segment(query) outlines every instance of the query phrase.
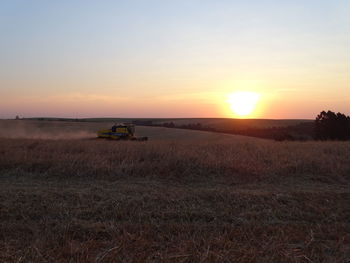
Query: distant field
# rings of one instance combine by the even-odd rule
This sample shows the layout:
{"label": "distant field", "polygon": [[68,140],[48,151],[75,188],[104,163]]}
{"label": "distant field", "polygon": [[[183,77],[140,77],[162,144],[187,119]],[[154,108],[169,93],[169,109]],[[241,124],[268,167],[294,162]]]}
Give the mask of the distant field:
{"label": "distant field", "polygon": [[151,118],[147,119],[129,118],[89,118],[85,119],[68,119],[74,121],[76,120],[90,122],[102,122],[106,123],[123,122],[131,122],[136,120],[143,121],[150,121],[154,124],[159,124],[168,122],[172,122],[177,125],[183,125],[195,123],[199,123],[204,126],[215,127],[219,129],[229,129],[233,127],[245,128],[250,127],[259,128],[282,127],[296,125],[300,123],[311,122],[314,120],[302,119],[280,119],[282,120],[274,119],[243,119],[221,118]]}
{"label": "distant field", "polygon": [[[123,122],[131,122],[139,126],[152,126],[192,130],[211,131],[222,133],[249,136],[257,138],[260,138],[276,140],[313,140],[315,136],[314,121],[312,120],[282,120],[260,119],[239,119],[217,118],[194,118],[172,119],[122,119],[100,118],[98,119],[69,119],[69,121],[64,119],[48,119],[53,123],[94,123],[94,127],[99,126],[96,124],[107,124],[111,127],[112,123]],[[75,127],[83,127],[82,125],[75,124]],[[45,119],[41,118],[41,123],[45,123]],[[36,118],[30,121],[37,121]],[[88,127],[89,125],[84,126],[84,127]]]}
{"label": "distant field", "polygon": [[[110,128],[115,122],[75,122],[53,121],[8,120],[0,120],[0,137],[11,138],[62,139],[83,139],[96,138],[96,131],[103,129]],[[193,140],[206,140],[211,141],[226,138],[240,138],[244,140],[250,140],[249,138],[242,136],[233,137],[233,135],[220,134],[213,132],[197,131],[178,129],[173,129],[158,127],[137,126],[136,131],[136,136],[148,136],[151,141],[160,140],[179,140],[184,141]]]}
{"label": "distant field", "polygon": [[308,122],[312,122],[313,120],[294,119],[286,120],[260,119],[239,119],[217,118],[190,118],[186,119],[175,119],[163,120],[160,122],[172,122],[177,125],[184,125],[194,123],[199,123],[204,126],[212,127],[216,127],[218,129],[229,129],[234,127],[241,128],[253,127],[256,128],[284,127],[289,126],[296,125],[300,123]]}
{"label": "distant field", "polygon": [[278,142],[246,137],[207,132],[151,127],[137,127],[137,133],[141,136],[149,136],[150,140],[146,142],[120,142],[99,140],[95,139],[95,131],[109,126],[114,122],[9,121],[0,121],[0,262],[332,262],[346,262],[350,256],[350,187],[350,142]]}

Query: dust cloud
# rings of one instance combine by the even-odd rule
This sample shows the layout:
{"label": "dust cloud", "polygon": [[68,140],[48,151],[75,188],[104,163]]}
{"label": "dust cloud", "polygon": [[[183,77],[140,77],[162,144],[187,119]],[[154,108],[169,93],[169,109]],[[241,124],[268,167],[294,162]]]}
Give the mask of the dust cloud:
{"label": "dust cloud", "polygon": [[4,120],[0,120],[0,138],[13,138],[36,139],[50,139],[54,140],[69,139],[90,139],[96,137],[96,129],[87,125],[76,123],[68,123],[50,122],[28,121],[20,121]]}

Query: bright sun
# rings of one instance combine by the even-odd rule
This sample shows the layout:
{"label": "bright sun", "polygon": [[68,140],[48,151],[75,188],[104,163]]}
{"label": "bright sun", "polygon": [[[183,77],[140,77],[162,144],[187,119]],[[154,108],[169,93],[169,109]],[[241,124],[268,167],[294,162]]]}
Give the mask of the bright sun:
{"label": "bright sun", "polygon": [[259,93],[245,91],[241,91],[239,92],[235,92],[229,95],[228,100],[229,105],[230,103],[230,107],[233,112],[240,117],[244,117],[252,113],[253,112],[260,97]]}

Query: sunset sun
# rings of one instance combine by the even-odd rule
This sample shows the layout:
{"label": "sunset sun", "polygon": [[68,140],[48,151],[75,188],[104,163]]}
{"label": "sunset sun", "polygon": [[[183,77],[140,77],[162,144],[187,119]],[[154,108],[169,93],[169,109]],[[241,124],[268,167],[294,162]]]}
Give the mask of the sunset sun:
{"label": "sunset sun", "polygon": [[256,107],[257,102],[259,101],[260,95],[255,92],[242,91],[238,92],[235,92],[229,95],[227,100],[233,113],[239,117],[244,117],[248,116],[253,113]]}

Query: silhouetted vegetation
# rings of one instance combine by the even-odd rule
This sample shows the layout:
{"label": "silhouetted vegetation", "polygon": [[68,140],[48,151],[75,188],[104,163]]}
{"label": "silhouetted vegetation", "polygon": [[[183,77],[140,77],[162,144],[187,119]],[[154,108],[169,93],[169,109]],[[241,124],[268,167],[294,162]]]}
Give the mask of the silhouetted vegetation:
{"label": "silhouetted vegetation", "polygon": [[321,140],[350,140],[350,117],[338,112],[337,113],[330,111],[327,112],[323,111],[316,117],[315,126],[315,138]]}
{"label": "silhouetted vegetation", "polygon": [[176,127],[174,123],[172,122],[167,122],[162,124],[164,125],[162,126],[169,128],[175,128]]}
{"label": "silhouetted vegetation", "polygon": [[314,130],[315,130],[313,122],[302,122],[298,124],[284,127],[254,127],[234,125],[229,125],[225,127],[217,127],[208,125],[204,125],[198,122],[185,124],[180,125],[173,122],[167,122],[163,123],[150,125],[153,126],[160,126],[170,128],[189,129],[193,130],[210,131],[222,133],[235,134],[254,137],[267,139],[271,139],[279,141],[290,140],[297,140],[301,141],[312,140],[314,139]]}
{"label": "silhouetted vegetation", "polygon": [[350,140],[350,117],[340,113],[335,113],[331,111],[327,112],[323,111],[316,117],[316,121],[312,122],[301,122],[295,125],[266,127],[260,127],[241,125],[234,123],[223,126],[207,125],[199,122],[183,124],[179,124],[175,122],[153,123],[148,126],[160,126],[170,128],[189,129],[193,130],[212,131],[222,133],[235,134],[274,140],[281,141],[287,140],[291,141],[296,140],[300,141],[315,140]]}
{"label": "silhouetted vegetation", "polygon": [[144,126],[152,126],[153,124],[154,123],[150,120],[134,120],[131,122],[135,125]]}
{"label": "silhouetted vegetation", "polygon": [[275,140],[280,141],[289,140],[293,141],[294,140],[304,141],[308,140],[312,140],[314,136],[314,123],[301,123],[296,125],[283,127],[273,127],[261,128],[249,127],[241,129],[242,128],[233,128],[229,130],[225,131],[226,133],[243,135],[248,136]]}

